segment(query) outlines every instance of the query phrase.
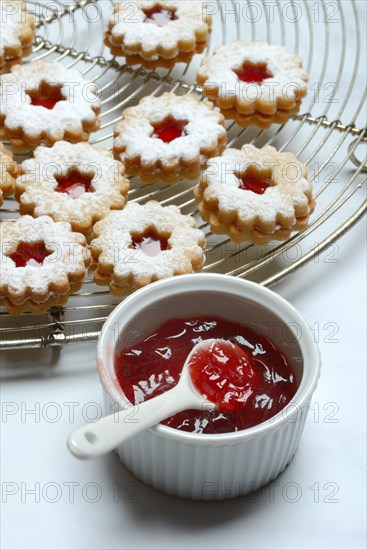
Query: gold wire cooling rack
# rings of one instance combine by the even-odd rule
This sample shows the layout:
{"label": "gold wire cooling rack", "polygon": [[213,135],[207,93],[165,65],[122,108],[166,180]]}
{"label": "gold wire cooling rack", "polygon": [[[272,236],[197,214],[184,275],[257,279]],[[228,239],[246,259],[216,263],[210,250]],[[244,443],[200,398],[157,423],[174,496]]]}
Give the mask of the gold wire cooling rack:
{"label": "gold wire cooling rack", "polygon": [[[208,0],[207,8],[213,15],[214,27],[205,56],[217,46],[239,38],[250,40],[262,39],[275,44],[282,44],[289,50],[301,55],[310,76],[310,89],[301,114],[294,117],[284,126],[275,125],[265,131],[254,127],[240,128],[234,123],[228,123],[229,146],[239,147],[244,143],[253,143],[259,147],[272,143],[278,150],[291,150],[307,165],[314,185],[317,206],[307,230],[295,234],[288,241],[259,247],[251,244],[233,244],[225,237],[214,236],[198,215],[192,192],[193,182],[182,181],[168,187],[159,182],[144,187],[135,177],[131,180],[129,201],[159,200],[163,205],[176,204],[185,212],[194,215],[208,238],[206,272],[214,271],[251,279],[270,287],[324,252],[323,259],[331,263],[337,261],[338,239],[361,218],[367,207],[365,198],[366,160],[360,160],[367,138],[367,133],[362,120],[366,97],[365,84],[365,33],[360,32],[363,25],[363,7],[354,1],[324,2],[243,0],[235,1]],[[201,88],[193,83],[202,56],[198,56],[188,65],[178,64],[174,69],[149,72],[141,68],[124,66],[122,58],[114,59],[103,43],[103,35],[113,7],[113,0],[85,0],[63,3],[53,0],[43,2],[27,1],[27,7],[36,17],[37,37],[31,58],[62,62],[65,66],[78,68],[86,77],[98,84],[102,100],[102,125],[90,143],[112,148],[113,125],[119,120],[123,109],[138,102],[141,97],[171,91],[181,95],[190,92],[201,94]],[[96,340],[105,319],[119,301],[95,285],[90,277],[64,308],[54,308],[40,316],[25,314],[14,318],[0,308],[0,348],[5,349],[60,347],[67,343]],[[15,219],[18,215],[17,205],[12,199],[5,201],[1,213],[2,219]]]}

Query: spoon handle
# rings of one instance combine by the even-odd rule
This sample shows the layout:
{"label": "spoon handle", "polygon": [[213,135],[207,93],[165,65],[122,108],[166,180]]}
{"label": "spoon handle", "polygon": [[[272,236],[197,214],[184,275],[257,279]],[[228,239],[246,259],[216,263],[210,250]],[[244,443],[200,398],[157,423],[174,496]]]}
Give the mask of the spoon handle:
{"label": "spoon handle", "polygon": [[72,433],[69,438],[67,444],[69,449],[74,456],[81,459],[95,458],[111,451],[123,442],[141,431],[156,424],[178,412],[189,408],[191,404],[185,392],[182,393],[174,388],[166,392],[134,407],[132,406],[118,412],[105,417],[95,423],[86,425]]}

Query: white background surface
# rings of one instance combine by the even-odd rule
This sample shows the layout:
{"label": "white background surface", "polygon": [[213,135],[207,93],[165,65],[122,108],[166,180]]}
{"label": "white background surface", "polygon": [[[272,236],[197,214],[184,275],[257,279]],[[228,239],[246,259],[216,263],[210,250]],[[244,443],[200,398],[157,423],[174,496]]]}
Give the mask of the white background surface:
{"label": "white background surface", "polygon": [[[277,286],[275,290],[295,305],[317,333],[323,361],[322,374],[298,452],[290,465],[276,481],[256,493],[237,500],[220,503],[194,503],[169,497],[143,485],[128,473],[113,454],[93,462],[78,462],[66,450],[65,441],[70,431],[84,423],[88,415],[93,420],[101,403],[101,393],[95,368],[95,344],[66,347],[58,357],[49,352],[3,353],[2,365],[8,372],[11,366],[15,375],[2,381],[1,466],[1,547],[5,550],[15,549],[214,548],[281,549],[365,549],[365,491],[366,313],[365,309],[366,225],[364,220],[339,241],[334,263],[329,263],[327,254],[322,256]],[[20,371],[29,372],[29,376],[18,377]],[[26,409],[36,409],[36,414],[27,414]],[[5,417],[4,412],[12,409],[14,413]]]}

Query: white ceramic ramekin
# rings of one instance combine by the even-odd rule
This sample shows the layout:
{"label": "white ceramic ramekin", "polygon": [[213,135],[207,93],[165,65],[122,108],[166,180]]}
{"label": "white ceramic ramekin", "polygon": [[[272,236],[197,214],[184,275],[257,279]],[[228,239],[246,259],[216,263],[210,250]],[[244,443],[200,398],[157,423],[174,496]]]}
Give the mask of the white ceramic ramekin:
{"label": "white ceramic ramekin", "polygon": [[117,306],[104,325],[98,345],[98,369],[105,396],[106,415],[130,405],[119,387],[114,370],[114,350],[119,337],[129,341],[147,334],[168,319],[193,316],[212,315],[249,325],[272,340],[291,362],[296,374],[299,387],[291,403],[277,415],[262,424],[239,432],[210,435],[188,433],[162,425],[145,430],[117,448],[120,459],[134,475],[153,487],[171,495],[197,500],[221,500],[238,497],[254,490],[274,479],[290,462],[297,448],[307,415],[312,395],[316,387],[320,371],[320,355],[307,324],[291,304],[270,290],[252,282],[229,276],[216,274],[196,274],[176,277],[157,282],[134,293]]}

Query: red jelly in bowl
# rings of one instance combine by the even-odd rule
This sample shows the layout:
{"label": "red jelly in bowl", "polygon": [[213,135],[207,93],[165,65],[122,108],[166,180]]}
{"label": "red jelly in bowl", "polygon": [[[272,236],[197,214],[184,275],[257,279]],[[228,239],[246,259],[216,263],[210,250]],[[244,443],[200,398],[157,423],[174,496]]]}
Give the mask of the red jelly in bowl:
{"label": "red jelly in bowl", "polygon": [[210,434],[238,431],[260,424],[278,413],[290,402],[297,390],[297,383],[293,369],[284,356],[268,338],[259,334],[249,327],[219,318],[200,317],[196,318],[176,319],[168,321],[146,337],[129,343],[126,338],[122,339],[116,348],[115,361],[115,370],[120,387],[130,402],[136,405],[170,390],[178,383],[183,365],[193,346],[203,340],[212,339],[220,339],[224,341],[208,356],[200,354],[190,362],[190,370],[194,385],[209,400],[221,404],[210,410],[189,410],[183,411],[165,420],[163,424],[188,432]]}

